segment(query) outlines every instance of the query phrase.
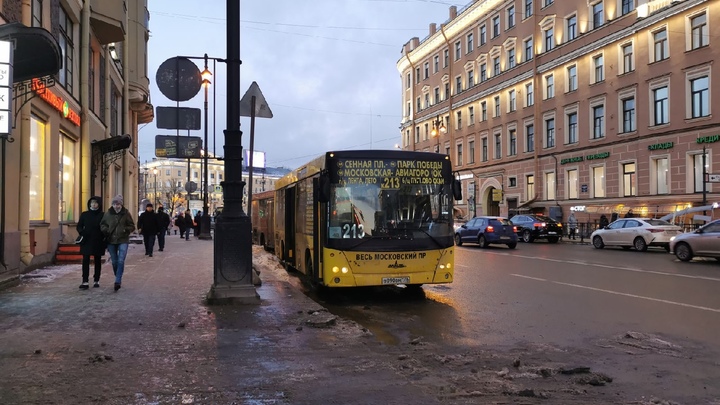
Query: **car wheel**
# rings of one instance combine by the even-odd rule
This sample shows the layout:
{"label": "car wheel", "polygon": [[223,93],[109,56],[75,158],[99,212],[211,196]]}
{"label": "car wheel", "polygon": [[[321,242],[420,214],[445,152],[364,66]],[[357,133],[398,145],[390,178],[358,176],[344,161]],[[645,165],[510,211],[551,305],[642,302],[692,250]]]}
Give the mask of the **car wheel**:
{"label": "car wheel", "polygon": [[524,230],[522,234],[522,240],[527,243],[531,243],[533,242],[533,238],[530,231],[528,230]]}
{"label": "car wheel", "polygon": [[637,251],[642,251],[642,252],[646,251],[648,247],[646,241],[641,237],[636,237],[633,243],[633,245]]}
{"label": "car wheel", "polygon": [[553,244],[558,242],[559,238],[557,237],[549,237],[548,240],[549,243],[553,243]]}
{"label": "car wheel", "polygon": [[599,236],[595,236],[592,241],[593,245],[596,249],[603,249],[605,245],[601,237]]}
{"label": "car wheel", "polygon": [[[507,245],[509,249],[515,249],[517,244],[518,243],[511,243]],[[720,261],[720,258],[719,259]]]}
{"label": "car wheel", "polygon": [[685,243],[680,243],[675,246],[675,254],[678,259],[682,261],[687,261],[685,262],[692,260],[693,256],[692,250],[691,249],[689,245]]}
{"label": "car wheel", "polygon": [[478,243],[482,248],[486,248],[490,245],[489,244],[485,238],[484,235],[479,235],[478,238]]}
{"label": "car wheel", "polygon": [[454,240],[455,238],[455,244],[458,246],[462,246],[462,242],[459,234],[455,234]]}

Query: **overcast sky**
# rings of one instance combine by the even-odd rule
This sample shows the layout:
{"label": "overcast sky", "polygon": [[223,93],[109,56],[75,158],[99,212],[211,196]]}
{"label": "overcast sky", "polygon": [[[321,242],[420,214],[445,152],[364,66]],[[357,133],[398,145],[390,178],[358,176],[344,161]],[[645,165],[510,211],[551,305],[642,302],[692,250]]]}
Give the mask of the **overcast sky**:
{"label": "overcast sky", "polygon": [[[466,3],[448,0],[241,0],[241,94],[245,93],[253,81],[257,82],[274,115],[272,119],[256,118],[255,150],[266,152],[267,166],[293,169],[328,150],[365,149],[390,149],[400,142],[399,126],[402,118],[401,79],[396,67],[403,45],[412,37],[426,38],[430,22],[441,23],[447,20],[449,5],[461,7]],[[160,92],[155,84],[156,71],[162,62],[175,56],[197,56],[226,57],[225,0],[150,0],[149,76],[151,83],[151,101],[154,106],[176,106]],[[226,77],[224,65],[218,63],[213,80],[216,87],[216,152],[223,157],[223,130],[226,126]],[[171,135],[174,131],[157,129],[154,122],[140,127],[140,162],[154,158],[154,138],[158,134]],[[213,87],[210,91],[209,150],[213,151]],[[250,119],[242,117],[243,147],[249,148]],[[203,92],[180,106],[203,108]],[[190,133],[195,136],[203,136],[203,130]]]}

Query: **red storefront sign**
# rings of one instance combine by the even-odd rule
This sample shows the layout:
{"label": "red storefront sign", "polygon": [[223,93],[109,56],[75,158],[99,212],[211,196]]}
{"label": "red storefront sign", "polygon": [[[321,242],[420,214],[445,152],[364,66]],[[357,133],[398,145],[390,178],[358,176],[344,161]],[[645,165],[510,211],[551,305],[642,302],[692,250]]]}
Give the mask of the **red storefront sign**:
{"label": "red storefront sign", "polygon": [[81,122],[79,114],[70,108],[67,101],[63,100],[62,98],[46,88],[45,84],[37,79],[32,79],[32,90],[41,98],[55,109],[63,114],[64,117],[77,126],[80,126],[80,122]]}

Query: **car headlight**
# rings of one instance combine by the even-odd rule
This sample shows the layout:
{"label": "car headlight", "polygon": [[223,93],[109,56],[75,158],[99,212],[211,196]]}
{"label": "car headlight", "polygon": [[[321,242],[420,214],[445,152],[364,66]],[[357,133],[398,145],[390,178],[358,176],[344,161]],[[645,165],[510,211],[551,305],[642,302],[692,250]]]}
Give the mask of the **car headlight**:
{"label": "car headlight", "polygon": [[670,238],[670,242],[674,241],[676,237],[674,236]]}

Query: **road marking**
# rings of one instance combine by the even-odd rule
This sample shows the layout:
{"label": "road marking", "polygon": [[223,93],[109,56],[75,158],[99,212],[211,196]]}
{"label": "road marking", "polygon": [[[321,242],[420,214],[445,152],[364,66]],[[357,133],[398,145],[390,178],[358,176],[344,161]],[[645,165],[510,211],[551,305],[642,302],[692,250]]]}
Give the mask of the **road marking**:
{"label": "road marking", "polygon": [[[720,282],[720,278],[701,276],[697,276],[682,274],[678,274],[656,271],[625,267],[619,267],[611,265],[598,264],[594,263],[583,262],[575,260],[569,260],[545,258],[539,257],[505,253],[485,252],[484,253],[510,256],[529,259],[580,265],[583,266],[604,268],[616,270],[621,270],[642,273],[652,274],[676,277],[703,280]],[[455,267],[469,267],[471,266],[457,265]]]}
{"label": "road marking", "polygon": [[532,277],[524,275],[516,274],[510,274],[510,275],[518,277],[530,279],[540,281],[548,281],[548,280],[540,278]]}

